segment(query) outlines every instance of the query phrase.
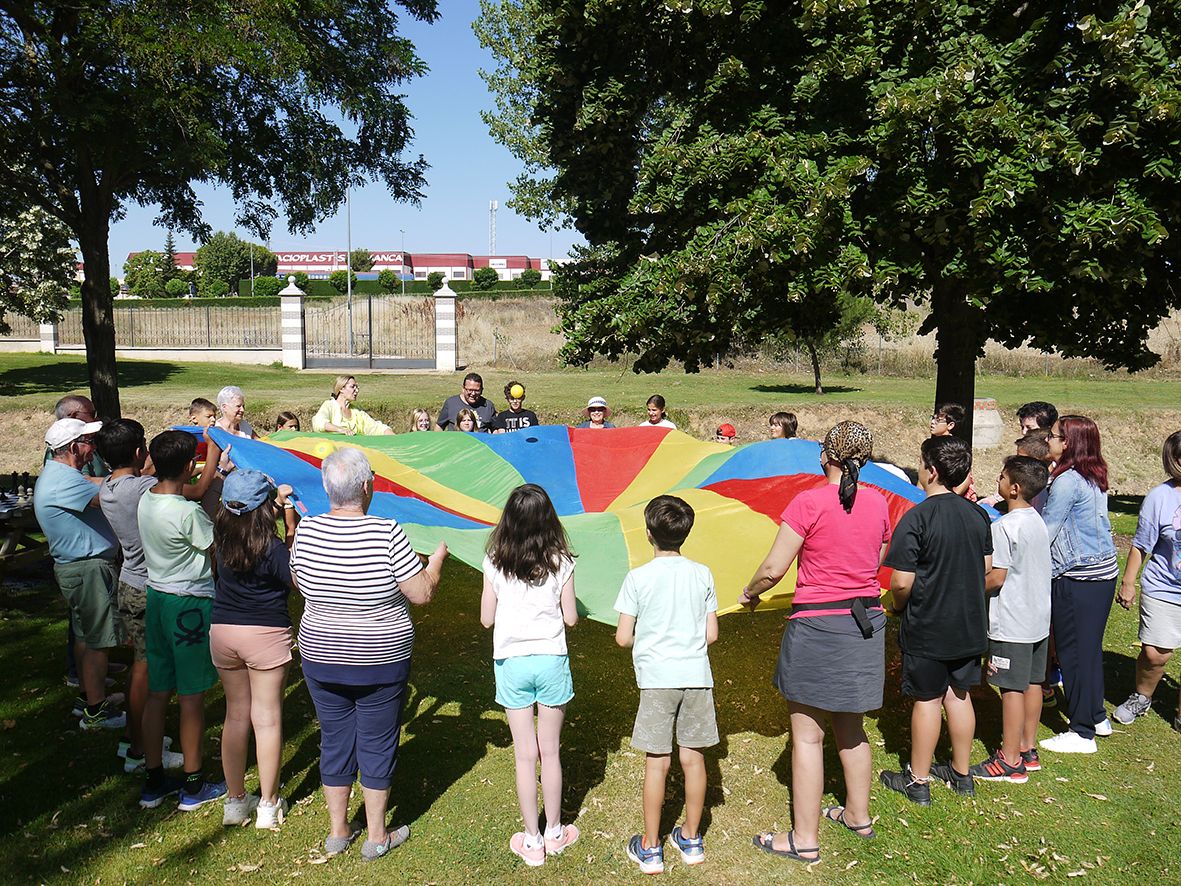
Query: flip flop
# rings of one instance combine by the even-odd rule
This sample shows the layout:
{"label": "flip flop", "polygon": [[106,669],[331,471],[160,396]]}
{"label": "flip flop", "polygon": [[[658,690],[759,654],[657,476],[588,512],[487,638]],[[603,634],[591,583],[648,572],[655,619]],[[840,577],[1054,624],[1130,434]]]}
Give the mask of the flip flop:
{"label": "flip flop", "polygon": [[[863,839],[873,839],[877,836],[874,830],[872,821],[863,825],[855,826],[849,824],[845,819],[845,806],[834,805],[823,807],[821,811],[822,816],[833,822],[841,825]],[[833,815],[834,811],[838,814]]]}
{"label": "flip flop", "polygon": [[[774,832],[767,832],[755,835],[752,839],[753,845],[766,853],[802,862],[806,864],[811,864],[820,860],[819,847],[803,848],[795,846],[793,831],[787,833],[789,847],[786,851],[773,848]],[[817,852],[816,857],[807,857],[800,854],[802,852]]]}

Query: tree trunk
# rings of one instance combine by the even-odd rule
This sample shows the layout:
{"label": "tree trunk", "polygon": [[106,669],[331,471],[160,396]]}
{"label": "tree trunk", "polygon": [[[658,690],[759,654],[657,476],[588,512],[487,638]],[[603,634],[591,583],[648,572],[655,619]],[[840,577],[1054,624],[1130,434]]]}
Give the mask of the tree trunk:
{"label": "tree trunk", "polygon": [[807,344],[813,371],[814,379],[814,390],[815,394],[820,395],[824,394],[821,378],[820,362],[815,345],[810,340]]}
{"label": "tree trunk", "polygon": [[954,428],[953,434],[971,444],[975,393],[975,363],[984,341],[984,327],[982,311],[968,302],[966,295],[959,286],[938,285],[933,294],[932,304],[937,346],[935,353],[937,371],[935,405],[951,402],[963,405],[965,412],[965,421]]}
{"label": "tree trunk", "polygon": [[109,232],[109,214],[103,213],[100,208],[87,206],[84,199],[82,207],[82,224],[78,236],[84,264],[84,279],[82,285],[82,323],[90,385],[91,398],[95,405],[97,416],[105,421],[119,418],[121,414],[116,365],[116,337],[113,316],[113,296],[110,289],[110,264],[108,248]]}

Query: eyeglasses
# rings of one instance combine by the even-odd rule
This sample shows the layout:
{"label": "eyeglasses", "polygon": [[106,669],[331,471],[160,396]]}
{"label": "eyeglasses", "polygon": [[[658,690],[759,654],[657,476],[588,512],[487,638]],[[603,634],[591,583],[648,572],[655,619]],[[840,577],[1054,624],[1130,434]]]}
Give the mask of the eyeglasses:
{"label": "eyeglasses", "polygon": [[1065,441],[1065,438],[1063,435],[1051,433],[1047,435],[1047,440],[1054,439]]}

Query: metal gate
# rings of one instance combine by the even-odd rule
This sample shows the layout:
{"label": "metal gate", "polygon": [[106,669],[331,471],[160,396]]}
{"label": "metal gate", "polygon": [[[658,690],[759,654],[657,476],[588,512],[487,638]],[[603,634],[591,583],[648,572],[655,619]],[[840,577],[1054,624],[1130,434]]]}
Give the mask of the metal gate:
{"label": "metal gate", "polygon": [[433,298],[386,295],[353,295],[351,303],[343,297],[323,306],[305,303],[305,365],[309,367],[353,369],[433,369],[435,365],[435,322]]}

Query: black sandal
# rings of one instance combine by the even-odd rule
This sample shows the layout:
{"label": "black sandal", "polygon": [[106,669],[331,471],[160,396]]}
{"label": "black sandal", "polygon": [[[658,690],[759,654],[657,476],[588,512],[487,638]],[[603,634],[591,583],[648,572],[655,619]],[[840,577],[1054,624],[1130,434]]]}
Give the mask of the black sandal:
{"label": "black sandal", "polygon": [[[770,854],[810,864],[820,861],[819,847],[805,848],[797,847],[794,842],[794,836],[793,831],[787,832],[789,849],[785,850],[774,849],[773,844],[774,832],[767,832],[755,835],[752,839],[753,845],[761,850]],[[806,857],[800,852],[817,853],[814,857]]]}
{"label": "black sandal", "polygon": [[[845,819],[845,806],[824,806],[821,811],[822,816],[833,822],[841,825],[863,839],[873,839],[877,836],[874,830],[872,821],[862,825],[855,826],[848,823]],[[833,812],[837,813],[834,817]]]}

